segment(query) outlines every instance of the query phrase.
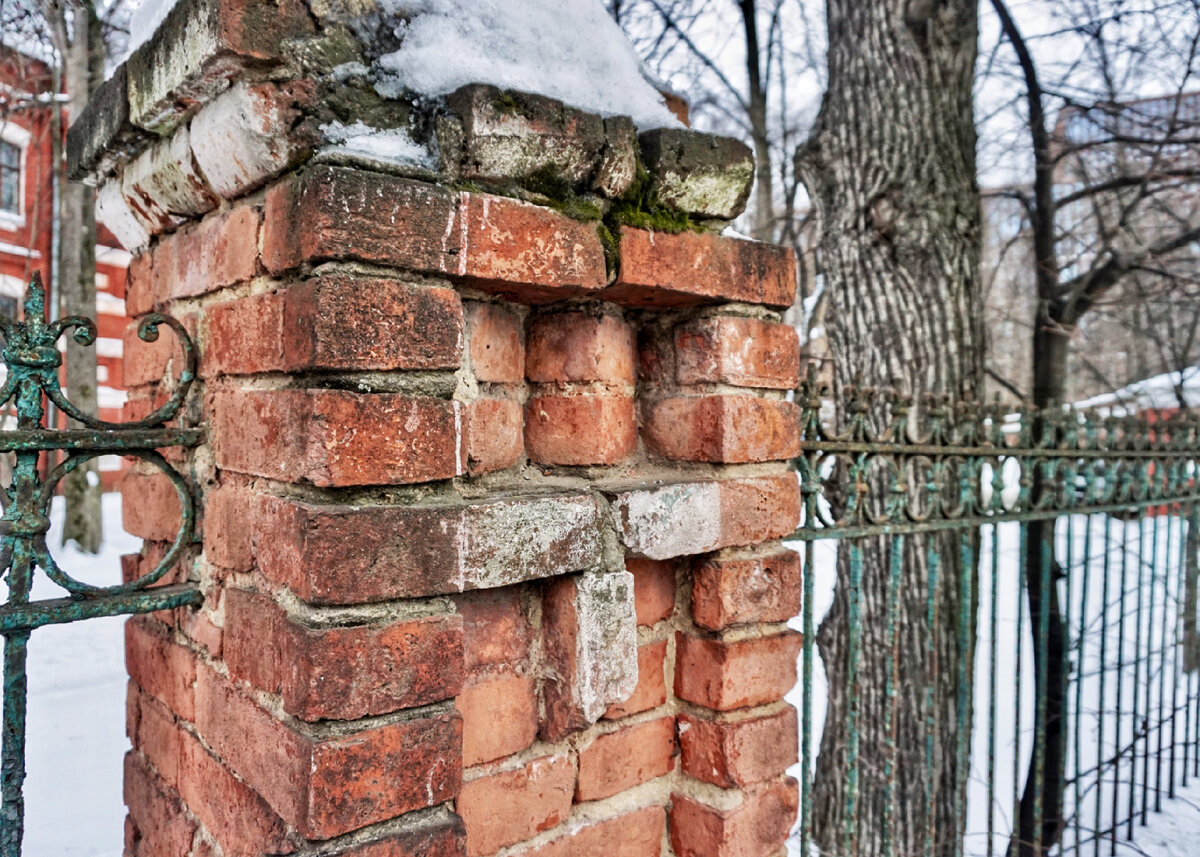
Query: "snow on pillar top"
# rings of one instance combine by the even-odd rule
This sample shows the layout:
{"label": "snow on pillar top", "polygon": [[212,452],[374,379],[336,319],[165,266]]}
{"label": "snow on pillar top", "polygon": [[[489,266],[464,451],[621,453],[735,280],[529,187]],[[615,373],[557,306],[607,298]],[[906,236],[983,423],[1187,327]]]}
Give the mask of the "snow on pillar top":
{"label": "snow on pillar top", "polygon": [[636,55],[598,0],[312,0],[153,0],[140,19],[154,24],[152,35],[134,33],[135,48],[69,132],[67,156],[73,178],[99,185],[98,214],[131,251],[146,245],[152,237],[257,188],[309,160],[358,165],[440,182],[467,182],[530,199],[546,197],[601,207],[631,196],[678,212],[691,223],[727,222],[743,209],[754,170],[749,150],[736,141],[685,130],[644,73]]}

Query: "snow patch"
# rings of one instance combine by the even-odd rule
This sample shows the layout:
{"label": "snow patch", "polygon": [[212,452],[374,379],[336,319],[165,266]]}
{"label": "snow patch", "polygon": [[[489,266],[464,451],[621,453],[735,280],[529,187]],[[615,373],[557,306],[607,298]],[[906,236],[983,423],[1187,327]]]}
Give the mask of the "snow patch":
{"label": "snow patch", "polygon": [[358,120],[349,126],[337,121],[321,126],[324,136],[332,144],[321,149],[323,154],[341,154],[361,157],[380,162],[433,169],[436,165],[433,154],[424,146],[413,141],[407,130],[402,128],[386,129],[376,129]]}
{"label": "snow patch", "polygon": [[550,96],[580,109],[605,115],[629,115],[640,130],[680,125],[646,75],[632,46],[598,0],[379,0],[386,12],[405,19],[394,29],[402,44],[398,50],[380,57],[377,63],[380,78],[375,87],[386,98],[401,98],[407,90],[433,96],[445,95],[467,84],[482,83]]}

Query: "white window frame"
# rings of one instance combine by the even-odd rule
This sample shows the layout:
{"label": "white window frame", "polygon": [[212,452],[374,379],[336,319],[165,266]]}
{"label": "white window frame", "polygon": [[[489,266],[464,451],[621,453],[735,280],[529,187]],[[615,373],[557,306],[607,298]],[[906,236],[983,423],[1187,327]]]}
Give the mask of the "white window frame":
{"label": "white window frame", "polygon": [[28,176],[28,153],[32,132],[9,121],[0,121],[0,140],[15,146],[19,149],[18,184],[18,211],[14,213],[0,208],[0,228],[15,230],[24,226],[26,222],[26,188]]}

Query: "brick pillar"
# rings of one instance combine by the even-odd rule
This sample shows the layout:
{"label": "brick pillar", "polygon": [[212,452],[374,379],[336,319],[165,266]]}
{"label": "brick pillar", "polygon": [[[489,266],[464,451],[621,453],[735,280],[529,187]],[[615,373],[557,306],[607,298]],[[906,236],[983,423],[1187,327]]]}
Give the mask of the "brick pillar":
{"label": "brick pillar", "polygon": [[[321,129],[351,108],[400,126],[411,111],[347,77],[346,55],[369,57],[371,48],[297,3],[182,0],[153,39],[109,80],[69,136],[74,169],[98,185],[103,219],[136,253],[126,299],[129,312],[169,311],[196,333],[202,369],[186,414],[208,428],[208,443],[176,461],[200,494],[202,536],[172,578],[200,581],[206,604],[128,623],[127,855],[230,855],[746,857],[779,856],[795,816],[796,715],[782,698],[794,683],[799,640],[784,623],[799,610],[800,566],[779,541],[798,524],[800,493],[785,460],[798,452],[797,407],[785,399],[800,372],[797,334],[779,318],[795,297],[794,263],[788,251],[718,234],[746,201],[753,161],[742,144],[681,129],[637,133],[628,119],[591,116],[543,97],[471,86],[420,110],[438,158],[417,166],[332,149]],[[130,576],[161,553],[179,517],[161,477],[134,468],[124,483],[125,525],[147,544],[127,562]],[[167,337],[149,344],[127,336],[128,416],[141,415],[172,388],[180,359]]]}

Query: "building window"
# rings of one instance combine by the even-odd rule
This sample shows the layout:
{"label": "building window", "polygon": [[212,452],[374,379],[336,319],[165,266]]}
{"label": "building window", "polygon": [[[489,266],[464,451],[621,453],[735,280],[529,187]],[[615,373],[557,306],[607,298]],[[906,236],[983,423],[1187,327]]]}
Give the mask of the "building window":
{"label": "building window", "polygon": [[21,164],[22,152],[20,147],[8,141],[0,140],[0,211],[17,215],[21,214],[20,206],[21,194]]}

